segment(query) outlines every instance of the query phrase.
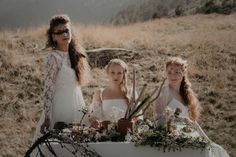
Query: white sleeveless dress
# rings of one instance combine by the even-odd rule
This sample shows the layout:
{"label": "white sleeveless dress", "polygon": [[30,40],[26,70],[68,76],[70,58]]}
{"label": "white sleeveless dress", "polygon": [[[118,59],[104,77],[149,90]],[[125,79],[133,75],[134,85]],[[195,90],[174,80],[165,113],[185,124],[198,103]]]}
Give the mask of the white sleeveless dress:
{"label": "white sleeveless dress", "polygon": [[[209,147],[207,154],[208,157],[229,157],[228,153],[219,145],[215,143],[212,142]],[[181,103],[181,102],[174,98],[173,97],[167,106],[174,110],[177,108],[181,109],[182,113],[181,111],[180,116],[189,118],[190,119],[187,107]],[[196,122],[196,124],[198,127],[198,132],[196,135],[194,132],[193,136],[203,136],[208,139],[210,139],[207,136],[198,124]]]}
{"label": "white sleeveless dress", "polygon": [[108,120],[112,122],[117,122],[119,119],[124,118],[127,107],[127,103],[126,103],[125,99],[104,99],[106,100],[102,100],[102,116],[101,118],[104,122],[104,120]]}
{"label": "white sleeveless dress", "polygon": [[44,109],[37,125],[36,131],[33,140],[34,142],[38,137],[42,136],[40,132],[40,128],[46,116],[51,119],[51,123],[50,128],[51,130],[56,122],[75,123],[79,122],[82,116],[81,112],[78,110],[81,110],[85,103],[82,94],[81,89],[77,81],[76,76],[74,70],[70,66],[69,54],[59,51],[53,51],[48,54],[46,61],[46,69],[44,87],[44,93],[43,97],[44,101]]}
{"label": "white sleeveless dress", "polygon": [[124,118],[127,107],[127,103],[125,99],[103,99],[102,97],[103,89],[101,89],[100,94],[100,100],[102,101],[96,104],[93,104],[94,108],[93,107],[94,112],[93,116],[97,117],[100,121],[104,121],[107,120],[113,122],[117,122],[119,119]]}

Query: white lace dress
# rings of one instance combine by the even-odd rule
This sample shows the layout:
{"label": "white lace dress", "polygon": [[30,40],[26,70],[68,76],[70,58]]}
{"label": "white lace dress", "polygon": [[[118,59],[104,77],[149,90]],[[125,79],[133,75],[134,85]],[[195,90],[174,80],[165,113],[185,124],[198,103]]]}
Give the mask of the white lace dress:
{"label": "white lace dress", "polygon": [[51,121],[50,129],[52,129],[55,123],[56,122],[75,123],[79,122],[82,116],[80,111],[84,105],[84,100],[82,94],[81,89],[77,81],[75,73],[71,66],[69,58],[69,54],[59,51],[53,51],[48,53],[46,60],[46,71],[45,76],[43,101],[44,103],[44,109],[37,125],[36,131],[34,136],[33,141],[40,137],[41,135],[40,131],[40,127],[44,121],[46,115]]}
{"label": "white lace dress", "polygon": [[[181,111],[180,116],[185,117],[186,117],[189,119],[190,119],[187,106],[186,106],[172,96],[171,95],[167,86],[164,86],[161,94],[160,97],[162,100],[160,101],[164,104],[167,104],[167,107],[168,107],[172,109],[174,112],[177,108],[181,109]],[[211,143],[207,152],[206,156],[209,157],[229,157],[229,156],[225,150],[219,145],[213,142],[211,142]],[[197,128],[198,128],[196,133],[192,133],[194,137],[198,136],[202,136],[210,140],[205,133],[198,124],[196,121],[196,124]],[[165,119],[163,114],[164,112],[164,108],[166,108],[166,106],[162,105],[159,109],[160,109],[161,112],[160,113],[156,113],[155,117],[158,119],[166,120]]]}

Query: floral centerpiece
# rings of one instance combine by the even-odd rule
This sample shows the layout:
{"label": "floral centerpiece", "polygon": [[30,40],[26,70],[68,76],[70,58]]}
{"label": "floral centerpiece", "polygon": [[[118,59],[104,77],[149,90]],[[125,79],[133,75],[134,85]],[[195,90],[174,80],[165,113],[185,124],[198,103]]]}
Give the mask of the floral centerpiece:
{"label": "floral centerpiece", "polygon": [[[132,119],[135,119],[143,115],[148,108],[159,96],[162,88],[166,79],[164,79],[160,87],[161,88],[157,87],[149,94],[145,95],[145,91],[147,87],[147,84],[144,84],[140,93],[137,98],[135,93],[136,89],[136,81],[135,68],[133,71],[133,82],[132,95],[130,101],[129,101],[127,109],[125,113],[125,116],[118,121],[117,128],[118,132],[119,132],[124,135],[126,135],[127,131],[130,130],[132,131],[133,126]],[[155,95],[157,92],[158,91],[158,93],[155,97]],[[157,90],[159,89],[159,91]]]}
{"label": "floral centerpiece", "polygon": [[188,118],[179,116],[181,110],[178,108],[174,111],[168,108],[166,110],[166,124],[162,125],[157,121],[152,122],[148,120],[143,120],[145,121],[140,120],[135,127],[134,131],[132,135],[130,135],[130,141],[135,142],[136,146],[140,146],[141,145],[146,146],[157,147],[158,149],[162,149],[161,148],[165,151],[176,150],[180,150],[184,148],[201,149],[205,149],[206,147],[210,142],[209,140],[199,134],[197,130],[197,127],[194,122],[193,122],[189,119]]}
{"label": "floral centerpiece", "polygon": [[[80,153],[82,157],[102,157],[95,150],[89,147],[87,143],[90,142],[97,142],[97,141],[96,137],[98,132],[95,128],[89,127],[82,125],[82,122],[85,116],[87,115],[88,111],[87,109],[83,109],[79,111],[83,113],[83,115],[79,123],[67,124],[63,122],[56,122],[53,129],[49,131],[41,137],[37,139],[25,153],[25,157],[30,157],[36,150],[36,156],[45,157],[45,153],[43,150],[43,148],[48,150],[53,156],[58,156],[51,145],[52,144],[58,144],[63,148],[70,152],[72,155],[76,156],[76,153]],[[68,147],[69,145],[70,149]]]}

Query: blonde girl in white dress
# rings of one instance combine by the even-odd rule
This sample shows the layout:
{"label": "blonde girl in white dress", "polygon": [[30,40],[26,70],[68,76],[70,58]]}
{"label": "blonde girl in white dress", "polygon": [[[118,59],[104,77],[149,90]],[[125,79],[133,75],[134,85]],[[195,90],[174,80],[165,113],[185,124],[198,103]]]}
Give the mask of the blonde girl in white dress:
{"label": "blonde girl in white dress", "polygon": [[178,108],[182,110],[180,116],[186,117],[188,118],[195,123],[198,129],[199,135],[204,137],[211,141],[211,148],[207,154],[208,157],[229,157],[229,156],[225,150],[220,146],[219,145],[212,142],[203,131],[199,125],[198,125],[197,121],[200,115],[200,110],[201,108],[199,102],[192,89],[191,90],[191,85],[187,77],[187,62],[181,58],[177,57],[171,57],[166,63],[166,73],[168,82],[162,89],[161,93],[156,102],[154,113],[155,119],[159,120],[159,122],[164,123],[165,121],[165,111],[166,107],[168,107],[174,110]]}
{"label": "blonde girl in white dress", "polygon": [[99,126],[99,122],[103,121],[107,121],[116,122],[121,118],[124,118],[127,107],[128,107],[129,97],[130,90],[128,89],[127,84],[128,67],[126,63],[123,60],[119,59],[112,59],[108,64],[106,67],[106,72],[109,80],[108,85],[103,89],[96,90],[93,96],[93,101],[91,105],[93,111],[93,115],[90,119],[90,122],[94,128]]}
{"label": "blonde girl in white dress", "polygon": [[74,123],[79,122],[82,115],[80,111],[84,105],[84,101],[81,90],[81,85],[86,84],[89,79],[89,75],[90,69],[87,61],[87,57],[84,51],[80,45],[77,38],[72,34],[70,18],[66,15],[55,15],[50,21],[50,25],[47,31],[47,47],[52,49],[47,56],[46,60],[45,73],[44,86],[43,97],[44,109],[42,113],[41,117],[38,123],[33,141],[40,137],[53,127],[56,122]]}

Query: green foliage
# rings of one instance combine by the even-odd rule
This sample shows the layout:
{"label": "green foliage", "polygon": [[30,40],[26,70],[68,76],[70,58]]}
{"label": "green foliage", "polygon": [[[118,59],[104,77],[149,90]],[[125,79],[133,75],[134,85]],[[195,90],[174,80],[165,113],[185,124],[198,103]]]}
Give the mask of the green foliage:
{"label": "green foliage", "polygon": [[220,1],[214,0],[208,0],[202,8],[203,13],[209,14],[212,13],[217,13],[229,15],[233,10],[234,9],[236,8],[236,1],[234,0],[224,0]]}
{"label": "green foliage", "polygon": [[[175,111],[174,116],[170,116],[167,121],[167,125],[160,125],[159,121],[152,122],[148,120],[139,122],[137,124],[135,127],[132,138],[131,138],[134,143],[135,141],[136,146],[148,146],[155,147],[159,149],[163,149],[164,153],[166,151],[174,151],[178,150],[180,151],[184,148],[198,149],[202,149],[202,150],[206,148],[210,141],[209,141],[204,137],[197,133],[198,132],[193,122],[190,121],[184,118],[179,117]],[[179,126],[184,126],[182,127],[177,127]]]}
{"label": "green foliage", "polygon": [[162,128],[160,127],[149,130],[150,131],[146,132],[142,139],[135,141],[137,146],[141,145],[146,146],[156,147],[160,149],[162,148],[164,152],[173,150],[173,151],[177,150],[181,151],[183,148],[202,149],[202,150],[205,149],[208,143],[204,138],[200,137],[192,137],[186,136],[183,134],[177,136],[170,134],[169,134]]}
{"label": "green foliage", "polygon": [[184,14],[184,10],[180,7],[182,6],[177,6],[177,9],[176,7],[175,12],[176,16],[180,16]]}

